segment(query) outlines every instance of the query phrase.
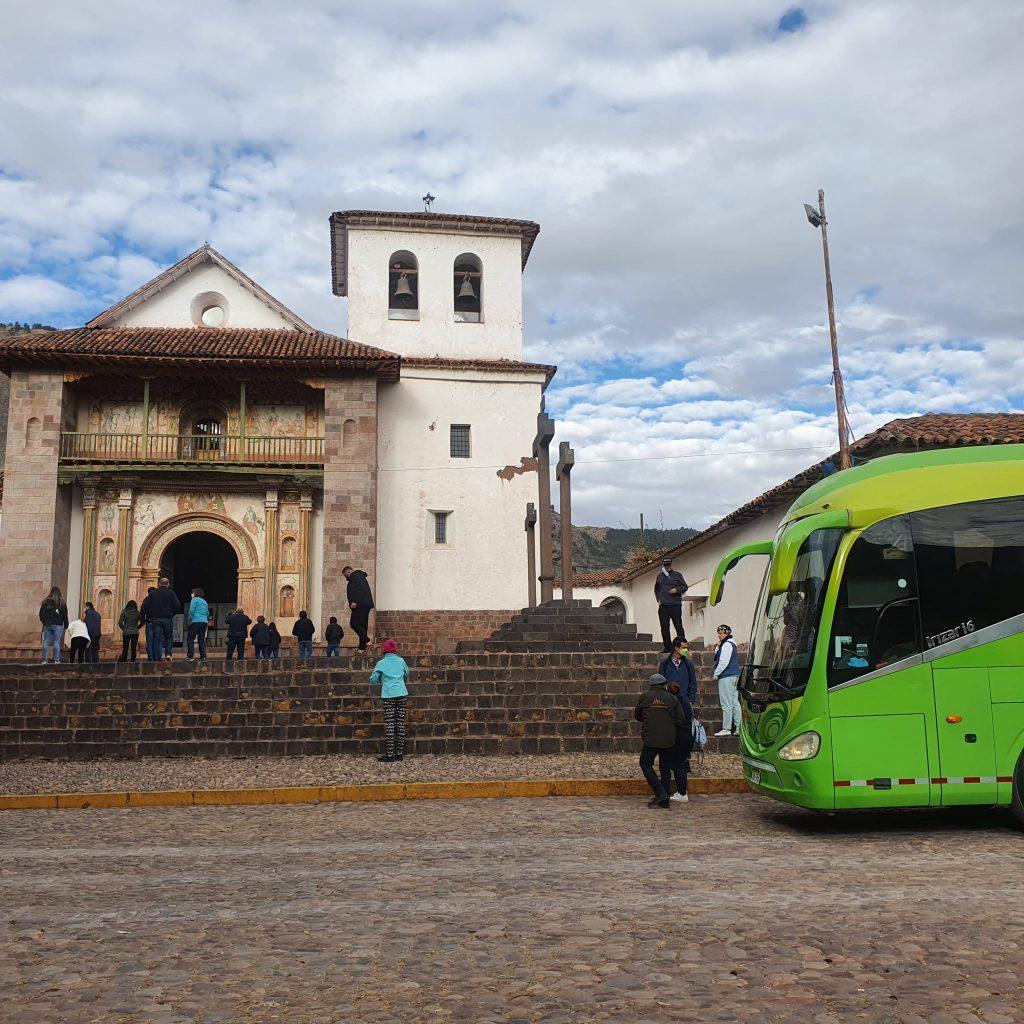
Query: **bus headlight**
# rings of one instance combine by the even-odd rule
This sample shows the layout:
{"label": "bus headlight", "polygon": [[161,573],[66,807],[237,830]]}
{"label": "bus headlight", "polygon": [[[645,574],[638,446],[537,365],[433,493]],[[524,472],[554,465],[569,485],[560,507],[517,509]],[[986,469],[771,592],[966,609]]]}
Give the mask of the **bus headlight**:
{"label": "bus headlight", "polygon": [[820,737],[816,732],[810,731],[799,734],[783,746],[779,751],[779,758],[788,761],[799,761],[812,759],[816,756],[820,748]]}

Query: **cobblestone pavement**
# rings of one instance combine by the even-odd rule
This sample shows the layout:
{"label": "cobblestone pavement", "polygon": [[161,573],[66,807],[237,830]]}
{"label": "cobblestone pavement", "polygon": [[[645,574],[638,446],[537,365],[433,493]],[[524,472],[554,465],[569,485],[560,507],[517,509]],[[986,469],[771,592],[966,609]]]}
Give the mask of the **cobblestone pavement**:
{"label": "cobblestone pavement", "polygon": [[[416,756],[397,764],[381,764],[372,756],[326,756],[214,758],[149,758],[133,760],[32,761],[0,763],[0,794],[11,793],[177,790],[432,781],[549,778],[639,778],[638,753],[475,756]],[[708,753],[696,774],[734,776],[742,775],[739,755]]]}
{"label": "cobblestone pavement", "polygon": [[1024,844],[1003,813],[981,811],[831,818],[780,807],[756,797],[704,797],[668,811],[648,811],[642,799],[468,801],[140,810],[6,812],[0,818],[0,880],[4,938],[0,954],[0,1019],[7,1024],[85,1023],[154,1024],[468,1021],[506,1024],[692,1020],[832,1024],[850,1021],[1007,1024],[1024,1017]]}

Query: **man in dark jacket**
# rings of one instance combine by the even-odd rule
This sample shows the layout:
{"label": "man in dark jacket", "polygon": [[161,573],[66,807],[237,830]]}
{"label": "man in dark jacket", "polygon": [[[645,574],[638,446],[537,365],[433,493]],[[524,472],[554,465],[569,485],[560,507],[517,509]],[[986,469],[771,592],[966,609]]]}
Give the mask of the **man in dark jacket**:
{"label": "man in dark jacket", "polygon": [[[684,709],[678,698],[667,690],[665,677],[655,673],[649,677],[649,690],[638,699],[635,709],[635,718],[643,724],[641,732],[643,745],[640,760],[640,767],[655,796],[649,803],[648,807],[670,808],[669,792],[673,763],[672,758],[678,730],[688,728]],[[659,763],[659,776],[654,773],[653,766],[656,756]]]}
{"label": "man in dark jacket", "polygon": [[305,610],[300,610],[298,618],[293,626],[292,633],[298,640],[299,656],[301,662],[312,656],[315,627],[314,623],[309,619]]}
{"label": "man in dark jacket", "polygon": [[141,611],[146,621],[152,621],[154,629],[154,642],[160,649],[163,660],[172,661],[173,643],[173,634],[172,621],[174,616],[181,612],[181,603],[176,593],[171,589],[168,578],[161,578],[157,589],[149,594],[143,602]]}
{"label": "man in dark jacket", "polygon": [[324,639],[327,646],[326,654],[328,658],[338,656],[340,656],[341,643],[344,636],[344,631],[341,625],[339,624],[336,616],[331,616],[329,623],[325,630]]}
{"label": "man in dark jacket", "polygon": [[676,683],[691,706],[695,706],[697,697],[697,678],[694,665],[688,654],[687,642],[682,638],[678,638],[673,642],[672,653],[661,661],[657,672],[663,675],[668,683]]}
{"label": "man in dark jacket", "polygon": [[86,602],[83,620],[89,635],[89,645],[86,651],[87,660],[94,663],[99,661],[99,650],[102,630],[101,625],[102,621],[99,613],[95,608],[92,602]]}
{"label": "man in dark jacket", "polygon": [[248,634],[248,628],[252,623],[251,617],[247,616],[243,608],[240,607],[226,617],[227,631],[227,646],[226,661],[232,661],[233,653],[237,651],[237,660],[245,660],[245,641]]}
{"label": "man in dark jacket", "polygon": [[347,599],[351,610],[350,625],[359,640],[359,651],[365,651],[368,645],[368,626],[369,614],[374,605],[371,591],[365,571],[354,569],[350,566],[345,566],[342,572],[347,580]]}
{"label": "man in dark jacket", "polygon": [[672,559],[667,557],[662,560],[662,567],[655,578],[654,591],[658,606],[658,611],[663,643],[663,654],[669,654],[672,649],[670,633],[670,624],[674,626],[677,638],[686,639],[682,621],[682,600],[688,586],[681,573],[672,569]]}
{"label": "man in dark jacket", "polygon": [[146,656],[148,661],[160,661],[162,657],[159,640],[151,612],[151,603],[150,599],[156,592],[156,588],[150,586],[147,591],[147,597],[143,599],[139,608],[139,625],[145,627]]}
{"label": "man in dark jacket", "polygon": [[258,659],[268,659],[271,640],[271,630],[263,615],[259,615],[256,622],[252,627],[250,631],[250,638],[255,648],[255,657]]}

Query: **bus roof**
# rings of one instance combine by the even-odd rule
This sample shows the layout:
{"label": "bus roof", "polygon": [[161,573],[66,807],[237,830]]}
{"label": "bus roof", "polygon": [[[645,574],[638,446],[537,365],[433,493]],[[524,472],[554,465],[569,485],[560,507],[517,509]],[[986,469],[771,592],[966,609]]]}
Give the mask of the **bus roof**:
{"label": "bus roof", "polygon": [[830,509],[845,508],[850,510],[854,526],[860,527],[893,515],[955,503],[1024,494],[1024,443],[934,450],[880,457],[863,465],[833,474],[812,485],[794,502],[783,519],[785,523]]}

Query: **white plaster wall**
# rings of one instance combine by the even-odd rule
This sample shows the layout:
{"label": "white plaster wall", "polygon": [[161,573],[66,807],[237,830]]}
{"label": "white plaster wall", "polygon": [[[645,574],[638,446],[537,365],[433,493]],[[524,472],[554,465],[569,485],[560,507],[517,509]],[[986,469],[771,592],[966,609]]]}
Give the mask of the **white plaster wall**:
{"label": "white plaster wall", "polygon": [[[590,600],[595,607],[599,607],[604,600],[610,597],[614,597],[622,601],[626,608],[626,623],[635,623],[634,610],[634,595],[628,587],[612,586],[590,587],[573,587],[573,599]],[[561,600],[561,588],[555,585],[553,593],[556,600]]]}
{"label": "white plaster wall", "polygon": [[[311,515],[311,532],[309,558],[310,572],[310,607],[308,611],[309,616],[314,618],[316,629],[316,638],[321,639],[328,620],[317,619],[318,610],[322,608],[323,592],[322,577],[324,542],[324,521],[320,494],[318,496]],[[327,613],[337,615],[341,624],[347,629],[348,617],[343,608]]]}
{"label": "white plaster wall", "polygon": [[[715,629],[719,623],[725,622],[732,626],[736,638],[742,642],[748,640],[763,577],[769,560],[762,556],[751,556],[741,561],[726,577],[725,596],[719,605],[705,608],[703,625],[693,614],[693,605],[684,601],[684,628],[689,639],[712,644],[716,642]],[[691,588],[705,580],[709,582],[700,589],[707,594],[711,578],[721,558],[737,547],[752,542],[772,539],[787,508],[788,504],[770,510],[755,521],[716,535],[700,545],[674,558],[672,568],[681,572]],[[629,583],[640,631],[653,633],[656,639],[660,637],[660,627],[653,590],[657,569],[652,569]]]}
{"label": "white plaster wall", "polygon": [[205,263],[184,274],[165,288],[124,314],[110,326],[117,327],[196,327],[191,314],[192,299],[207,291],[220,293],[227,301],[227,318],[221,326],[232,328],[281,328],[294,329],[294,325],[236,282],[225,270],[213,263]]}
{"label": "white plaster wall", "polygon": [[70,612],[80,617],[82,610],[79,606],[80,602],[82,567],[82,555],[84,539],[84,515],[82,509],[82,490],[80,485],[75,484],[72,489],[70,526],[69,533],[69,565],[66,599]]}
{"label": "white plaster wall", "polygon": [[[522,292],[521,239],[467,234],[350,228],[348,234],[348,338],[407,356],[442,356],[454,358],[489,358],[522,359]],[[388,320],[389,258],[398,250],[410,251],[418,260],[420,320]],[[456,323],[453,305],[453,275],[455,258],[467,252],[476,255],[482,262],[482,323]]]}
{"label": "white plaster wall", "polygon": [[[536,502],[537,476],[532,470],[504,481],[497,476],[498,469],[530,455],[544,379],[540,374],[509,375],[467,371],[407,370],[396,385],[383,387],[379,393],[377,607],[390,610],[431,609],[519,609],[527,604],[525,517],[527,501]],[[471,459],[450,458],[450,424],[471,424]],[[432,510],[451,510],[448,545],[434,544]]]}

